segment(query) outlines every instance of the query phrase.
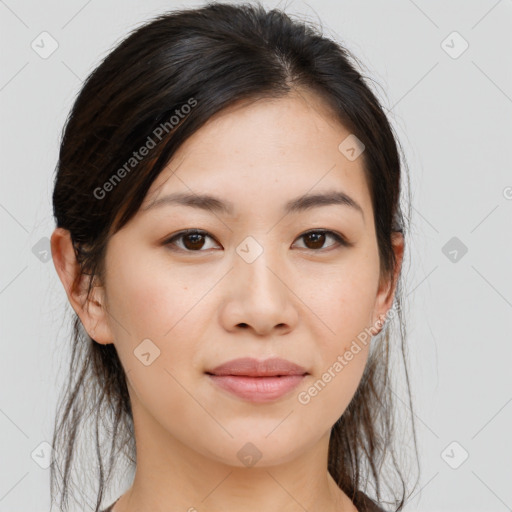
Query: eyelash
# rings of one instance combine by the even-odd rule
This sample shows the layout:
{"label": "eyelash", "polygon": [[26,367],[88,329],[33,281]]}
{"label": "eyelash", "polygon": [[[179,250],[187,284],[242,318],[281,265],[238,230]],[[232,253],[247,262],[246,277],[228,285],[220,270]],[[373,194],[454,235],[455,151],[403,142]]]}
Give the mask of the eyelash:
{"label": "eyelash", "polygon": [[[313,229],[302,234],[297,238],[301,238],[314,233],[318,235],[318,233],[332,236],[336,241],[339,244],[338,247],[350,247],[354,245],[347,241],[343,236],[336,232],[324,229]],[[208,232],[198,229],[190,229],[179,232],[163,242],[163,245],[172,246],[176,240],[178,240],[189,235],[200,235],[209,237],[214,239]],[[170,247],[170,250],[192,253],[206,252],[206,250],[202,250],[200,249],[195,251],[181,248]],[[336,244],[334,244],[325,249],[309,249],[310,251],[317,252],[321,252],[330,250],[336,248]],[[308,249],[306,246],[300,249]]]}

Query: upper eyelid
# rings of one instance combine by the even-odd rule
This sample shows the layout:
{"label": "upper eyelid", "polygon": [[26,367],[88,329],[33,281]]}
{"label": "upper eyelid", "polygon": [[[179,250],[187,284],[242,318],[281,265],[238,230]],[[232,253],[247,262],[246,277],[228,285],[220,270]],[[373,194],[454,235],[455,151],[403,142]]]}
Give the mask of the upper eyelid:
{"label": "upper eyelid", "polygon": [[[295,238],[297,240],[311,233],[324,233],[333,237],[338,244],[350,246],[353,245],[344,235],[333,230],[322,228],[312,228],[302,233]],[[169,237],[164,241],[164,245],[169,244],[175,240],[178,240],[190,234],[199,234],[210,238],[220,245],[220,243],[208,231],[197,228],[193,228],[181,231]],[[178,248],[187,252],[206,252],[202,250],[194,251]],[[320,252],[323,250],[321,249],[313,252]]]}

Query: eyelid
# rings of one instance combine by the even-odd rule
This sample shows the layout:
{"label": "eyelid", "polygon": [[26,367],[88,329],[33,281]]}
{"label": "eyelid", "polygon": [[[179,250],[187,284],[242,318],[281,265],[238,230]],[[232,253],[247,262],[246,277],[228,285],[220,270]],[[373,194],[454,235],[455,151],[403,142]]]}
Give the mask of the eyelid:
{"label": "eyelid", "polygon": [[[182,238],[188,235],[195,234],[210,238],[220,245],[210,233],[204,230],[197,228],[190,228],[178,232],[162,241],[164,246],[172,246],[174,241]],[[190,253],[196,253],[207,252],[206,250],[200,250],[194,251],[183,249],[180,247],[171,247],[171,250],[179,252]]]}
{"label": "eyelid", "polygon": [[[300,234],[296,239],[296,241],[312,233],[322,233],[335,239],[337,243],[322,249],[310,249],[306,247],[299,247],[310,252],[319,253],[327,252],[338,247],[352,247],[354,244],[348,241],[347,238],[340,233],[336,231],[324,228],[313,228]],[[174,241],[191,234],[198,234],[210,238],[220,245],[213,236],[208,231],[197,228],[189,228],[176,233],[167,238],[163,242],[163,246],[172,246]],[[195,253],[208,252],[205,250],[199,250],[195,251],[184,249],[177,247],[170,250],[181,252],[190,253]]]}
{"label": "eyelid", "polygon": [[324,228],[313,228],[299,235],[296,239],[300,239],[311,233],[321,233],[330,236],[336,240],[337,244],[332,245],[327,247],[327,248],[315,250],[313,249],[309,249],[306,247],[300,249],[305,249],[314,252],[323,253],[340,246],[347,247],[352,247],[354,244],[348,241],[347,238],[340,233],[336,231]]}

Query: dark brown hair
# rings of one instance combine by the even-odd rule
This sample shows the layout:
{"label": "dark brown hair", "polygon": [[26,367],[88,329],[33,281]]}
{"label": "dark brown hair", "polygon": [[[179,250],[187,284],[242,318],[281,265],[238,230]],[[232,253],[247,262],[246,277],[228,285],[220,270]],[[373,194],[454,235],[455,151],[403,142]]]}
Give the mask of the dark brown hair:
{"label": "dark brown hair", "polygon": [[[122,41],[87,78],[72,108],[63,131],[53,193],[53,211],[57,226],[69,230],[82,273],[89,276],[88,294],[104,274],[104,257],[109,238],[134,217],[151,185],[179,147],[213,115],[236,102],[283,97],[295,90],[311,90],[326,101],[335,117],[364,144],[363,163],[373,207],[382,278],[390,279],[396,262],[391,239],[396,230],[406,235],[405,219],[400,203],[402,166],[398,142],[381,105],[357,67],[362,65],[339,43],[324,36],[314,25],[293,19],[280,10],[267,10],[258,3],[240,5],[211,3],[199,8],[168,12],[144,24]],[[68,510],[69,494],[80,490],[73,486],[72,469],[76,463],[76,446],[88,421],[93,421],[97,462],[96,494],[93,500],[82,497],[93,510],[100,510],[107,486],[112,479],[119,453],[123,453],[131,464],[136,463],[132,412],[123,368],[113,344],[102,345],[89,337],[76,313],[73,317],[73,341],[68,381],[60,400],[54,429],[51,474],[52,503],[58,486],[60,493],[60,510]],[[398,426],[390,370],[391,345],[399,351],[403,365],[407,397],[405,408],[414,439],[414,457],[418,458],[406,353],[401,274],[397,284],[394,306],[401,343],[392,340],[389,321],[375,340],[361,381],[347,409],[332,428],[329,449],[328,470],[343,491],[351,497],[363,489],[382,499],[382,483],[386,483],[395,510],[401,510],[407,497],[406,461],[397,459],[395,430]],[[133,160],[134,151],[151,146],[145,158]]]}

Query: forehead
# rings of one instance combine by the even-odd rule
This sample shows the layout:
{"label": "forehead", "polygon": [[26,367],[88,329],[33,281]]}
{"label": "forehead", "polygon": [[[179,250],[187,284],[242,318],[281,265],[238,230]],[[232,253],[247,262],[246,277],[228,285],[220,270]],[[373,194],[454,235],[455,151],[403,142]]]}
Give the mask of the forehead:
{"label": "forehead", "polygon": [[218,113],[183,143],[171,160],[152,185],[142,206],[142,210],[169,193],[208,194],[224,198],[237,207],[260,205],[267,208],[288,203],[291,198],[322,191],[333,190],[344,193],[371,215],[371,206],[362,157],[349,160],[338,146],[352,134],[334,116],[325,103],[314,94],[302,91],[285,97],[240,102]]}

